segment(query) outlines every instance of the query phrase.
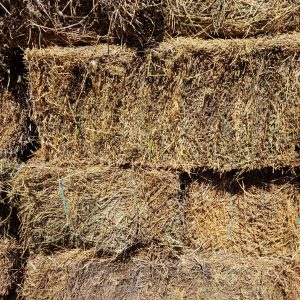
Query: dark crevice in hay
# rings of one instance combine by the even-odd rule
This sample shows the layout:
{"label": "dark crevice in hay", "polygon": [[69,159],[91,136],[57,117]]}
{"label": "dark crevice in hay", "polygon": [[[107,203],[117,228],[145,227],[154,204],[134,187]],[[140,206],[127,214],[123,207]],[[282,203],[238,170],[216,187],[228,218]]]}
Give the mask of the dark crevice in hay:
{"label": "dark crevice in hay", "polygon": [[1,86],[11,92],[14,99],[23,111],[27,111],[28,112],[27,116],[22,125],[22,140],[18,146],[17,144],[17,150],[15,154],[17,159],[22,162],[25,162],[32,157],[34,153],[40,148],[39,134],[38,133],[37,127],[31,117],[32,112],[31,103],[28,93],[27,69],[24,62],[24,51],[20,48],[7,48],[2,52],[3,60],[3,65],[0,70],[2,77]]}
{"label": "dark crevice in hay", "polygon": [[300,168],[295,168],[291,169],[287,167],[276,170],[270,167],[257,170],[253,170],[246,172],[241,173],[241,170],[233,170],[228,172],[222,173],[217,172],[213,170],[201,169],[195,169],[188,173],[184,172],[180,174],[180,184],[183,194],[189,186],[195,181],[202,182],[208,182],[212,184],[216,187],[226,188],[227,191],[235,194],[238,193],[242,193],[244,189],[248,189],[254,186],[260,188],[262,188],[270,184],[282,185],[286,183],[297,184],[299,183],[300,175]]}

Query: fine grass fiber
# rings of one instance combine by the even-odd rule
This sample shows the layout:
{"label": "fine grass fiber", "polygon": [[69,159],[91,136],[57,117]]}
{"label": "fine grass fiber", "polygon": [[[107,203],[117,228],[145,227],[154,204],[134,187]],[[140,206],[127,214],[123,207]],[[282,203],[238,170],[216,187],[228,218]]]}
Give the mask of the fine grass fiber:
{"label": "fine grass fiber", "polygon": [[180,246],[182,222],[180,207],[180,188],[177,176],[165,171],[151,171],[136,169],[121,169],[97,165],[91,166],[64,164],[58,162],[46,163],[40,162],[24,166],[14,180],[12,195],[19,195],[17,202],[22,228],[20,234],[24,244],[31,250],[35,250],[48,252],[54,250],[73,247],[92,248],[100,255],[111,256],[120,256],[136,248],[154,241],[160,244],[168,245],[172,249]]}
{"label": "fine grass fiber", "polygon": [[227,253],[214,253],[209,255],[188,253],[175,259],[154,257],[147,251],[140,252],[124,262],[110,262],[93,258],[90,253],[74,250],[50,256],[38,255],[30,258],[27,265],[25,281],[23,288],[23,296],[27,299],[66,299],[117,299],[133,300],[150,299],[159,300],[188,299],[218,300],[243,299],[248,300],[256,299],[259,294],[260,299],[277,300],[295,300],[299,294],[299,282],[300,278],[299,262],[292,260],[285,260],[277,258],[258,258],[246,256],[238,256]]}
{"label": "fine grass fiber", "polygon": [[43,50],[30,50],[26,52],[34,117],[41,139],[43,156],[47,159],[58,157],[83,156],[96,160],[104,160],[108,163],[139,165],[189,170],[198,167],[210,168],[222,172],[234,169],[246,170],[267,167],[299,166],[300,108],[299,94],[300,90],[299,78],[300,52],[299,33],[271,38],[205,41],[200,39],[183,38],[164,42],[156,49],[148,50],[144,57],[127,48],[103,45],[79,48],[50,48]]}
{"label": "fine grass fiber", "polygon": [[185,225],[187,237],[187,243],[190,247],[205,251],[215,251],[227,249],[233,252],[243,255],[253,255],[262,256],[273,255],[287,257],[293,257],[300,251],[300,231],[300,194],[299,177],[291,175],[272,176],[268,180],[256,174],[251,180],[247,179],[235,185],[229,180],[220,180],[202,175],[189,186],[186,192],[187,197],[185,205]]}
{"label": "fine grass fiber", "polygon": [[52,45],[70,46],[94,44],[105,41],[121,43],[143,47],[151,46],[167,37],[175,37],[179,36],[209,38],[219,37],[226,38],[241,38],[298,31],[300,27],[300,8],[297,0],[217,0],[213,1],[179,0],[76,0],[69,1],[65,0],[21,0],[17,1],[3,0],[0,6],[0,33],[2,44],[25,47],[31,46],[42,47]]}
{"label": "fine grass fiber", "polygon": [[0,297],[2,299],[11,299],[7,298],[11,293],[13,288],[18,281],[20,262],[21,253],[20,248],[14,240],[10,239],[0,239]]}

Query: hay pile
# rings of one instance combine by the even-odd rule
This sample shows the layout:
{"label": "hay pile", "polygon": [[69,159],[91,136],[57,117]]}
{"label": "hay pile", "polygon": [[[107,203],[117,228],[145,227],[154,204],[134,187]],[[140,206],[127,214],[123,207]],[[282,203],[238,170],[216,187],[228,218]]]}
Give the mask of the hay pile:
{"label": "hay pile", "polygon": [[41,138],[43,153],[46,158],[80,156],[90,157],[94,161],[101,159],[109,163],[122,164],[126,163],[141,164],[153,167],[169,167],[189,170],[196,167],[212,168],[222,172],[234,169],[242,170],[269,167],[296,166],[299,162],[299,140],[300,104],[299,97],[300,87],[298,74],[300,49],[299,34],[277,36],[271,39],[225,40],[206,41],[195,39],[180,39],[162,43],[157,49],[149,50],[144,60],[129,49],[104,45],[88,48],[55,48],[27,51],[26,56],[29,69],[30,92],[34,102],[34,116]]}
{"label": "hay pile", "polygon": [[299,252],[300,246],[299,242],[300,238],[299,224],[300,210],[300,193],[299,178],[286,176],[272,179],[271,181],[263,181],[261,177],[255,182],[242,183],[239,188],[231,186],[229,181],[223,180],[215,182],[210,179],[200,179],[192,183],[188,189],[185,207],[185,225],[189,245],[203,251],[226,249],[245,255],[274,255],[286,257],[292,257]]}
{"label": "hay pile", "polygon": [[299,264],[295,261],[286,261],[275,258],[260,258],[235,256],[227,253],[204,255],[187,254],[176,259],[156,258],[150,258],[148,253],[137,254],[125,262],[111,262],[95,259],[88,253],[75,250],[51,256],[38,255],[29,259],[23,293],[26,299],[136,299],[217,299],[227,300],[232,299],[258,299],[295,300],[299,294]]}
{"label": "hay pile", "polygon": [[20,263],[21,252],[19,247],[14,240],[8,239],[0,239],[0,297],[2,299],[10,299],[8,297],[18,280]]}
{"label": "hay pile", "polygon": [[70,248],[74,247],[93,248],[101,255],[122,255],[130,250],[147,244],[154,241],[160,244],[165,244],[172,248],[180,247],[182,234],[182,219],[180,209],[180,199],[179,182],[176,175],[166,171],[131,169],[121,169],[96,165],[91,167],[77,164],[61,164],[54,162],[47,164],[40,163],[25,166],[15,178],[12,191],[12,195],[19,195],[17,202],[19,210],[19,216],[22,224],[21,235],[24,245],[28,246],[30,250],[43,251],[50,251],[65,247]]}

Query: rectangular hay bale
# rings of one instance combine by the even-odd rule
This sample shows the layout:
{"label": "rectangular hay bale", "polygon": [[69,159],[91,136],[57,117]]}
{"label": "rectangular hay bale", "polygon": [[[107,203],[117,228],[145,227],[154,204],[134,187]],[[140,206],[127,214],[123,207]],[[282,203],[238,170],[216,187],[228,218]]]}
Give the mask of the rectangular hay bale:
{"label": "rectangular hay bale", "polygon": [[257,258],[246,256],[238,256],[227,253],[219,253],[208,255],[187,254],[175,259],[153,259],[147,254],[138,253],[125,262],[111,262],[95,259],[88,253],[73,250],[52,256],[37,255],[30,258],[27,266],[23,294],[27,300],[44,299],[78,299],[99,300],[104,299],[143,300],[149,299],[158,300],[191,299],[228,300],[235,299],[254,300],[259,295],[260,299],[277,300],[296,300],[299,294],[300,272],[298,261],[288,261],[277,258]]}
{"label": "rectangular hay bale", "polygon": [[29,69],[30,91],[34,104],[34,118],[40,132],[43,153],[46,158],[70,156],[74,153],[84,156],[117,164],[133,163],[154,167],[181,168],[188,170],[198,167],[212,168],[222,172],[234,169],[254,169],[272,166],[276,168],[299,165],[300,123],[299,81],[300,51],[299,33],[269,38],[234,40],[220,40],[206,41],[198,39],[181,39],[164,42],[157,49],[149,50],[144,58],[126,48],[104,45],[74,49],[70,48],[53,48],[27,51],[26,56]]}
{"label": "rectangular hay bale", "polygon": [[24,166],[14,180],[13,185],[12,195],[20,195],[16,203],[22,225],[21,236],[25,245],[32,249],[48,251],[69,247],[94,248],[99,255],[122,255],[131,249],[155,241],[175,248],[180,247],[182,235],[181,230],[182,221],[180,207],[180,189],[177,175],[166,171],[131,169],[121,169],[99,165],[91,166],[37,162]]}
{"label": "rectangular hay bale", "polygon": [[214,182],[208,179],[201,179],[192,183],[187,190],[187,197],[185,205],[185,224],[188,243],[191,247],[206,251],[225,249],[242,254],[251,255],[274,255],[288,257],[292,257],[298,253],[300,248],[300,194],[299,177],[277,177],[269,181],[261,180],[236,187],[231,187],[229,181]]}

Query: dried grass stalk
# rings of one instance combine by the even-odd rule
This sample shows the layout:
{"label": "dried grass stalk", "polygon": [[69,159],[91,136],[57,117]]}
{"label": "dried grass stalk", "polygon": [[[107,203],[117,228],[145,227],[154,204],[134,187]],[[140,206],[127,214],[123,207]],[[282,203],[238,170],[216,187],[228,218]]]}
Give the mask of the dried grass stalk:
{"label": "dried grass stalk", "polygon": [[283,177],[275,179],[270,182],[250,183],[239,189],[230,188],[230,182],[210,182],[206,179],[195,181],[188,189],[185,207],[185,222],[187,233],[187,237],[191,246],[201,250],[214,250],[227,249],[242,254],[293,256],[298,253],[300,249],[299,245],[300,235],[299,227],[300,207],[300,193],[299,178],[293,177]]}
{"label": "dried grass stalk", "polygon": [[300,51],[299,34],[278,36],[270,39],[221,40],[207,41],[196,39],[179,39],[162,43],[158,49],[148,51],[145,60],[126,48],[104,45],[74,49],[68,48],[55,48],[27,51],[26,56],[29,69],[30,89],[34,104],[34,116],[41,138],[43,154],[47,158],[71,156],[75,154],[91,157],[93,161],[102,159],[110,163],[121,164],[126,163],[189,169],[196,167],[207,167],[221,171],[253,169],[271,166],[275,168],[299,165],[300,109],[299,93],[300,89],[298,70],[300,63]]}
{"label": "dried grass stalk", "polygon": [[64,247],[75,247],[94,248],[99,254],[108,255],[120,255],[131,249],[154,241],[174,247],[180,246],[182,222],[179,200],[179,184],[177,176],[165,171],[149,171],[113,168],[96,165],[92,167],[61,164],[52,162],[54,164],[45,164],[41,163],[25,166],[15,178],[12,193],[21,196],[18,204],[20,217],[22,225],[21,235],[25,245],[31,249],[46,250],[51,250]]}
{"label": "dried grass stalk", "polygon": [[270,34],[283,33],[300,29],[300,8],[298,0],[255,0],[251,1],[237,0],[218,0],[214,1],[206,0],[199,1],[195,0],[164,0],[165,6],[164,14],[166,31],[170,36],[194,36],[206,38],[209,37],[219,37],[230,38],[255,36],[259,34]]}
{"label": "dried grass stalk", "polygon": [[37,255],[28,261],[25,283],[23,289],[23,295],[27,300],[42,299],[129,299],[155,299],[196,299],[224,300],[235,299],[255,300],[259,294],[260,299],[277,300],[295,300],[299,294],[300,273],[298,261],[287,261],[276,258],[257,258],[246,256],[238,256],[227,253],[218,253],[210,255],[201,255],[189,254],[182,256],[175,260],[167,259],[157,259],[149,258],[149,254],[137,255],[124,263],[115,263],[93,259],[89,253],[74,250],[53,256],[47,256]]}
{"label": "dried grass stalk", "polygon": [[21,252],[19,247],[14,240],[8,239],[0,239],[0,297],[2,299],[7,299],[14,286],[17,282],[20,263]]}
{"label": "dried grass stalk", "polygon": [[297,0],[227,0],[205,1],[185,0],[75,0],[70,1],[64,0],[22,0],[15,2],[8,0],[3,0],[0,6],[0,35],[4,44],[27,47],[34,45],[39,47],[53,45],[72,45],[95,44],[104,40],[121,42],[142,46],[151,45],[167,36],[195,36],[205,38],[220,37],[231,38],[256,36],[260,34],[274,34],[290,32],[300,29],[300,8]]}

